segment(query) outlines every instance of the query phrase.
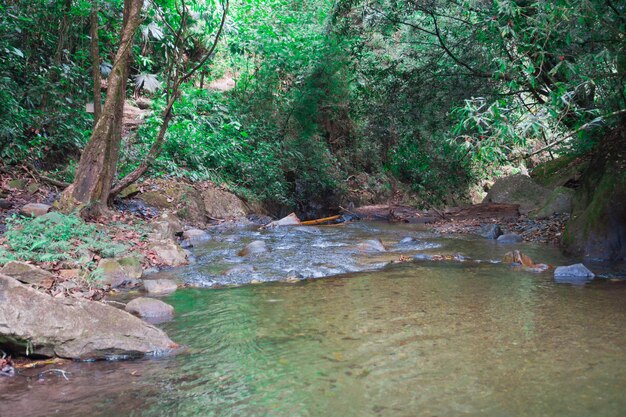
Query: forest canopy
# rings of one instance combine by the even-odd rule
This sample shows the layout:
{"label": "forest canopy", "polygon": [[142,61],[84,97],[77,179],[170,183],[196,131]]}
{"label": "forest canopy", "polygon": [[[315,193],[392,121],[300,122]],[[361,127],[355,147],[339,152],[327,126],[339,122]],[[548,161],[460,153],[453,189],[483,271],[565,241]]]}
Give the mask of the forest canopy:
{"label": "forest canopy", "polygon": [[[110,184],[113,188],[146,162],[140,175],[179,177],[223,183],[241,195],[270,205],[303,209],[310,201],[339,201],[351,186],[350,178],[368,178],[358,185],[395,189],[397,183],[412,190],[426,203],[441,203],[451,195],[466,199],[470,187],[506,171],[526,170],[545,158],[586,153],[626,109],[625,3],[606,0],[513,1],[449,0],[415,1],[304,0],[236,1],[153,0],[142,3],[137,28],[130,39],[124,93],[127,103],[139,106],[146,98],[150,112],[138,130],[124,133]],[[86,111],[86,105],[103,103],[125,25],[129,0],[7,0],[0,2],[0,156],[4,165],[27,165],[61,181],[73,181],[80,156],[94,131],[94,113]],[[232,82],[232,88],[214,88],[222,82]]]}

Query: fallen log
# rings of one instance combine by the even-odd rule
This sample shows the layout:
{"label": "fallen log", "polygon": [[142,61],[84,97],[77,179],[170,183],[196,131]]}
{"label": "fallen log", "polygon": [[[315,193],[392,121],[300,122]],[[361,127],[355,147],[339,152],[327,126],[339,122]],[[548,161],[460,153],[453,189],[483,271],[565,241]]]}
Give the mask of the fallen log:
{"label": "fallen log", "polygon": [[312,220],[306,221],[302,221],[301,220],[300,225],[304,226],[308,226],[317,225],[333,221],[338,219],[342,217],[341,215],[335,215],[333,216],[328,217]]}

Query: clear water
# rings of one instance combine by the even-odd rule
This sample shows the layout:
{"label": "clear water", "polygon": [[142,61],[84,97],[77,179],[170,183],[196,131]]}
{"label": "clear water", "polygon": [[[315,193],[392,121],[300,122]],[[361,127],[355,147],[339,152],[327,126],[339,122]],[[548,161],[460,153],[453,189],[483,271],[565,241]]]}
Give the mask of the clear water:
{"label": "clear water", "polygon": [[[69,381],[51,371],[38,378],[39,370],[28,370],[11,379],[0,379],[0,416],[257,416],[626,416],[626,286],[623,281],[597,280],[582,286],[554,283],[551,273],[531,273],[488,262],[423,262],[395,264],[376,271],[359,272],[296,283],[267,283],[220,289],[191,288],[180,290],[164,300],[176,307],[176,318],[163,326],[172,338],[190,348],[179,356],[130,362],[71,364],[63,366]],[[440,247],[427,249],[430,253],[460,253],[475,260],[498,259],[506,249],[482,240],[431,238]],[[520,245],[536,261],[559,263],[568,261],[551,247]],[[360,227],[353,237],[381,236],[389,243],[406,232],[397,228],[383,229]],[[200,276],[201,263],[184,271],[184,276]],[[355,254],[360,257],[383,255]]]}

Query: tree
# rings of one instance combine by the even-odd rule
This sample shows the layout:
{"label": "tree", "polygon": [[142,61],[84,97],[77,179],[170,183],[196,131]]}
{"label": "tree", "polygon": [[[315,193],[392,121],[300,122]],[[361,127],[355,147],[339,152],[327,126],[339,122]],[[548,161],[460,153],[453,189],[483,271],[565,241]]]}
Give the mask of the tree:
{"label": "tree", "polygon": [[143,5],[143,0],[124,0],[123,21],[119,45],[108,80],[107,94],[104,106],[88,143],[81,156],[78,168],[76,172],[74,182],[62,193],[60,206],[66,210],[80,208],[84,216],[97,216],[105,212],[115,171],[120,147],[123,110],[125,99],[128,74],[128,63],[135,33],[141,21],[141,13]]}

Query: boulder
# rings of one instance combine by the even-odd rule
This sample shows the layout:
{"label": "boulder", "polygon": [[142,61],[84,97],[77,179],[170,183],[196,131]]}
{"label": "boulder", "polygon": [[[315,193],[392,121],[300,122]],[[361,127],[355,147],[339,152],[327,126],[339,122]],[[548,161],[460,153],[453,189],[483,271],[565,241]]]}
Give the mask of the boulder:
{"label": "boulder", "polygon": [[130,313],[143,318],[155,319],[172,318],[175,309],[172,306],[161,301],[153,298],[140,297],[131,301],[126,305],[125,310]]}
{"label": "boulder", "polygon": [[210,218],[217,219],[236,218],[243,217],[249,214],[249,210],[246,204],[238,197],[230,192],[212,187],[209,188],[202,191],[202,199],[204,203],[204,208],[207,214]]}
{"label": "boulder", "polygon": [[547,199],[543,207],[542,207],[532,216],[537,219],[544,219],[548,218],[554,214],[571,213],[572,207],[572,199],[575,192],[573,189],[559,186],[554,189]]}
{"label": "boulder", "polygon": [[155,240],[174,239],[178,236],[181,236],[183,232],[183,224],[179,218],[173,214],[168,212],[165,212],[160,215],[158,219],[152,223],[152,225],[154,232],[152,236]]}
{"label": "boulder", "polygon": [[50,357],[55,356],[79,360],[112,359],[123,357],[135,357],[147,354],[158,354],[170,351],[178,346],[168,338],[164,332],[121,310],[98,302],[69,298],[55,298],[21,284],[13,278],[0,274],[0,348],[7,352]]}
{"label": "boulder", "polygon": [[42,216],[49,212],[52,206],[46,204],[36,203],[30,203],[23,206],[20,210],[20,214],[24,216],[33,217],[37,217]]}
{"label": "boulder", "polygon": [[51,273],[42,269],[24,262],[14,261],[6,263],[4,267],[0,269],[0,274],[3,274],[13,278],[23,283],[29,284],[33,284],[47,288],[51,286],[55,278],[55,276]]}
{"label": "boulder", "polygon": [[143,282],[145,290],[151,295],[165,295],[170,294],[176,291],[178,287],[177,283],[171,280],[167,279],[155,279],[151,280],[144,280]]}
{"label": "boulder", "polygon": [[550,190],[534,182],[528,175],[517,174],[498,179],[491,188],[482,203],[501,203],[518,204],[520,213],[525,214],[537,210],[543,206],[550,194]]}
{"label": "boulder", "polygon": [[580,278],[594,278],[595,274],[587,268],[581,263],[573,264],[573,265],[557,267],[554,272],[554,278],[567,278],[571,277]]}
{"label": "boulder", "polygon": [[497,238],[497,243],[506,244],[510,244],[519,243],[523,241],[522,237],[516,234],[512,233],[508,233],[502,235]]}
{"label": "boulder", "polygon": [[301,221],[297,216],[295,213],[292,213],[287,216],[286,216],[279,220],[273,221],[262,227],[265,228],[271,228],[279,226],[289,226],[298,225],[302,222]]}
{"label": "boulder", "polygon": [[613,261],[626,259],[626,174],[626,158],[624,154],[626,147],[626,118],[623,118],[619,126],[602,139],[590,158],[589,164],[581,178],[581,185],[576,191],[573,201],[572,216],[566,227],[563,237],[562,243],[566,252],[576,256]]}
{"label": "boulder", "polygon": [[372,240],[367,240],[359,244],[357,247],[360,251],[373,252],[386,252],[387,250],[380,239],[370,239]]}
{"label": "boulder", "polygon": [[254,256],[262,254],[269,252],[269,249],[264,241],[257,240],[250,243],[245,247],[237,254],[240,256]]}
{"label": "boulder", "polygon": [[175,241],[167,239],[169,240],[163,240],[151,243],[149,247],[160,260],[163,265],[174,267],[184,265],[188,263],[187,254]]}
{"label": "boulder", "polygon": [[487,239],[494,240],[496,239],[503,234],[502,230],[498,224],[489,224],[481,226],[481,228],[479,234],[483,237]]}

